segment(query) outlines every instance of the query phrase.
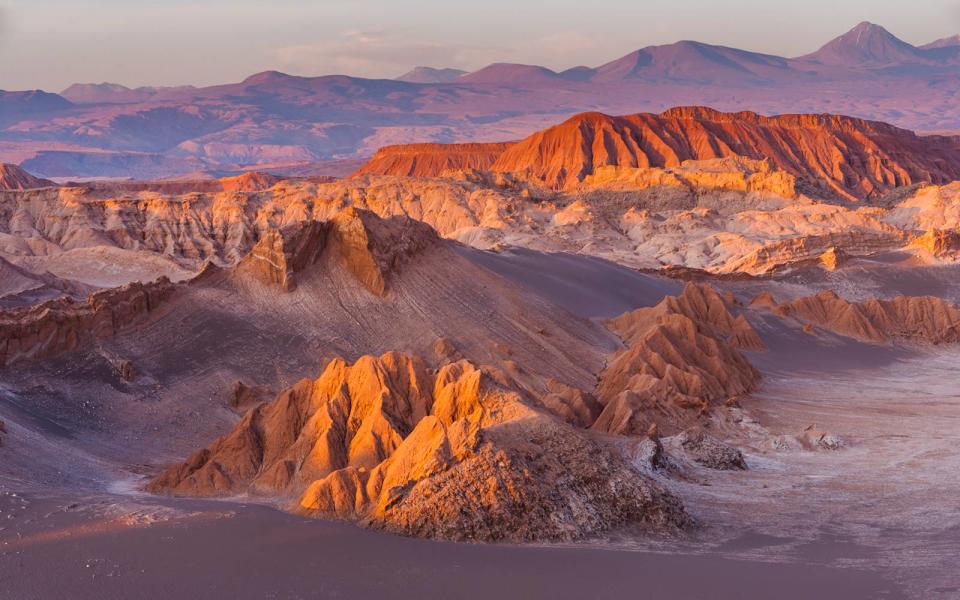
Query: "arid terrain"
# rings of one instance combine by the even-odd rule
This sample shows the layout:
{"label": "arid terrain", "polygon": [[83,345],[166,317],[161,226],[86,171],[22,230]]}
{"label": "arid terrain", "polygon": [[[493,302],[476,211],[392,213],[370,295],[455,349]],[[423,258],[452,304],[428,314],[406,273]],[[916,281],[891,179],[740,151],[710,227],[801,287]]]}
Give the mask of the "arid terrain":
{"label": "arid terrain", "polygon": [[[902,128],[949,129],[960,46],[950,39],[916,48],[867,23],[818,51],[793,60],[694,43],[648,48],[593,70],[495,65],[474,73],[418,68],[397,82],[259,74],[234,87],[130,89],[114,85],[74,85],[62,94],[0,95],[0,598],[954,598],[960,596],[960,137]],[[646,100],[660,112],[637,112],[626,96],[655,83],[665,97],[740,89],[761,113],[783,90],[830,84],[841,99],[923,78],[927,86],[852,114],[760,114]],[[265,114],[320,110],[331,120],[308,136]],[[626,115],[574,111],[598,93]],[[567,90],[566,103],[527,101]]]}
{"label": "arid terrain", "polygon": [[[268,70],[239,81],[215,86],[128,87],[117,83],[78,83],[61,90],[0,90],[0,162],[18,163],[36,174],[65,181],[96,177],[134,179],[235,174],[256,169],[293,175],[345,175],[382,146],[418,142],[514,141],[585,110],[624,114],[646,111],[659,112],[676,105],[707,105],[725,111],[753,110],[763,114],[802,113],[835,113],[888,122],[925,133],[960,131],[960,114],[955,99],[960,87],[960,41],[953,36],[914,47],[881,26],[864,22],[830,41],[825,34],[820,50],[812,38],[804,55],[790,58],[690,40],[641,48],[595,66],[574,66],[556,71],[537,65],[495,63],[469,73],[451,69],[422,67],[395,79],[373,79],[338,74],[304,77]],[[832,19],[824,26],[835,32],[843,26]]]}

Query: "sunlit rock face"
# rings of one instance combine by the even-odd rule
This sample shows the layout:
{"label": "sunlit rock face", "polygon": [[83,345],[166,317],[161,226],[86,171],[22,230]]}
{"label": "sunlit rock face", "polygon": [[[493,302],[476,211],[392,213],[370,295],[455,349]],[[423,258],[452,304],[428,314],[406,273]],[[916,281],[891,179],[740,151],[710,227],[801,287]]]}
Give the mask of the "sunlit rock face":
{"label": "sunlit rock face", "polygon": [[945,183],[960,177],[959,141],[949,137],[922,137],[883,123],[833,115],[792,115],[764,117],[750,112],[723,113],[703,107],[678,107],[659,114],[640,114],[614,117],[599,113],[584,113],[511,145],[489,145],[485,153],[479,146],[448,146],[445,160],[439,146],[384,148],[374,160],[359,171],[363,174],[437,176],[452,166],[518,174],[554,189],[570,189],[605,167],[651,168],[677,167],[687,160],[710,160],[736,156],[767,161],[827,194],[846,199],[876,198],[891,189],[920,182]]}
{"label": "sunlit rock face", "polygon": [[365,356],[350,365],[341,360],[331,361],[317,380],[306,380],[283,392],[276,400],[250,411],[230,433],[159,476],[147,488],[154,492],[199,495],[228,495],[247,492],[296,497],[294,509],[307,514],[358,520],[368,526],[416,536],[478,541],[552,539],[570,539],[631,522],[663,527],[682,527],[688,520],[678,500],[579,430],[559,420],[512,384],[508,375],[461,360],[432,369],[417,357],[389,352],[381,356]]}

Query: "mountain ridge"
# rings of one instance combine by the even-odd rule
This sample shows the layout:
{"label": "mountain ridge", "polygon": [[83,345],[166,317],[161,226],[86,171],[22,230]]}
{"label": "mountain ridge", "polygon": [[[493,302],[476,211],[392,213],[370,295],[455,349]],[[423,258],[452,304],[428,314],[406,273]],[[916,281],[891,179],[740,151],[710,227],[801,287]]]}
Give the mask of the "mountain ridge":
{"label": "mountain ridge", "polygon": [[734,112],[746,109],[768,114],[832,112],[891,122],[916,130],[947,131],[960,129],[960,107],[951,100],[960,90],[960,47],[942,40],[930,48],[911,46],[879,27],[865,24],[844,34],[809,56],[789,58],[692,41],[642,48],[601,65],[555,70],[537,65],[495,63],[469,73],[446,69],[413,71],[397,79],[368,79],[339,74],[307,78],[268,70],[238,82],[206,87],[130,88],[113,84],[77,84],[59,95],[42,92],[0,92],[0,161],[13,162],[46,178],[124,176],[146,179],[170,178],[200,171],[231,172],[268,169],[279,174],[329,175],[322,162],[370,157],[379,147],[412,142],[457,143],[516,140],[570,115],[594,110],[613,115],[661,111],[673,105],[703,104]]}
{"label": "mountain ridge", "polygon": [[[438,177],[455,162],[457,167],[517,175],[553,189],[571,189],[602,167],[651,168],[679,167],[685,160],[707,160],[740,156],[751,159],[768,159],[777,167],[820,187],[822,193],[848,199],[873,198],[891,189],[918,182],[943,183],[960,178],[960,139],[940,136],[923,137],[885,123],[829,114],[792,114],[767,117],[751,112],[726,113],[702,106],[675,107],[661,113],[640,113],[616,117],[597,112],[582,113],[512,144],[473,145],[469,156],[459,152],[460,146],[449,147],[456,159],[443,160],[443,146],[385,148],[355,174]],[[402,156],[390,157],[395,150]]]}

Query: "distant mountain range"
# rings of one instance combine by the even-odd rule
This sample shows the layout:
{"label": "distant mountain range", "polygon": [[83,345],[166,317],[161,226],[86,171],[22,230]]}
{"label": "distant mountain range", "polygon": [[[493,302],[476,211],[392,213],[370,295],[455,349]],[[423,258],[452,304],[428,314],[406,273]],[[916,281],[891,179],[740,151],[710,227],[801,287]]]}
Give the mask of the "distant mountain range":
{"label": "distant mountain range", "polygon": [[272,71],[252,75],[240,83],[199,88],[190,86],[129,88],[115,84],[74,84],[58,95],[40,91],[0,92],[0,161],[18,163],[37,175],[59,178],[102,177],[166,177],[207,172],[221,174],[255,168],[279,172],[332,172],[332,163],[342,167],[386,144],[515,140],[577,112],[598,111],[616,114],[656,111],[682,104],[708,105],[721,110],[752,110],[763,114],[831,112],[890,122],[899,126],[924,131],[960,131],[960,37],[954,36],[917,47],[906,43],[878,25],[863,23],[814,52],[797,58],[787,58],[690,41],[644,48],[597,67],[576,67],[558,72],[541,66],[497,63],[468,74],[456,69],[416,68],[392,81],[345,76],[299,77]]}

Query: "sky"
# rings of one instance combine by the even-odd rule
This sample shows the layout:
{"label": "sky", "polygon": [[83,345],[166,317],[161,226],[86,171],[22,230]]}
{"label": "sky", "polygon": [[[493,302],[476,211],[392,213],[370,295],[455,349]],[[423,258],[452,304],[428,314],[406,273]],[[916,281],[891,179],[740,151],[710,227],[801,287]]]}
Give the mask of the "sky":
{"label": "sky", "polygon": [[130,86],[191,84],[202,85],[236,82],[255,72],[274,69],[297,75],[347,74],[370,77],[395,77],[417,65],[476,69],[492,62],[519,62],[561,69],[579,65],[597,66],[642,47],[690,39],[786,56],[803,55],[865,20],[880,24],[902,39],[917,45],[960,32],[960,0],[520,0],[174,0],[0,0],[0,90],[41,89],[58,92],[72,83],[109,81]]}

